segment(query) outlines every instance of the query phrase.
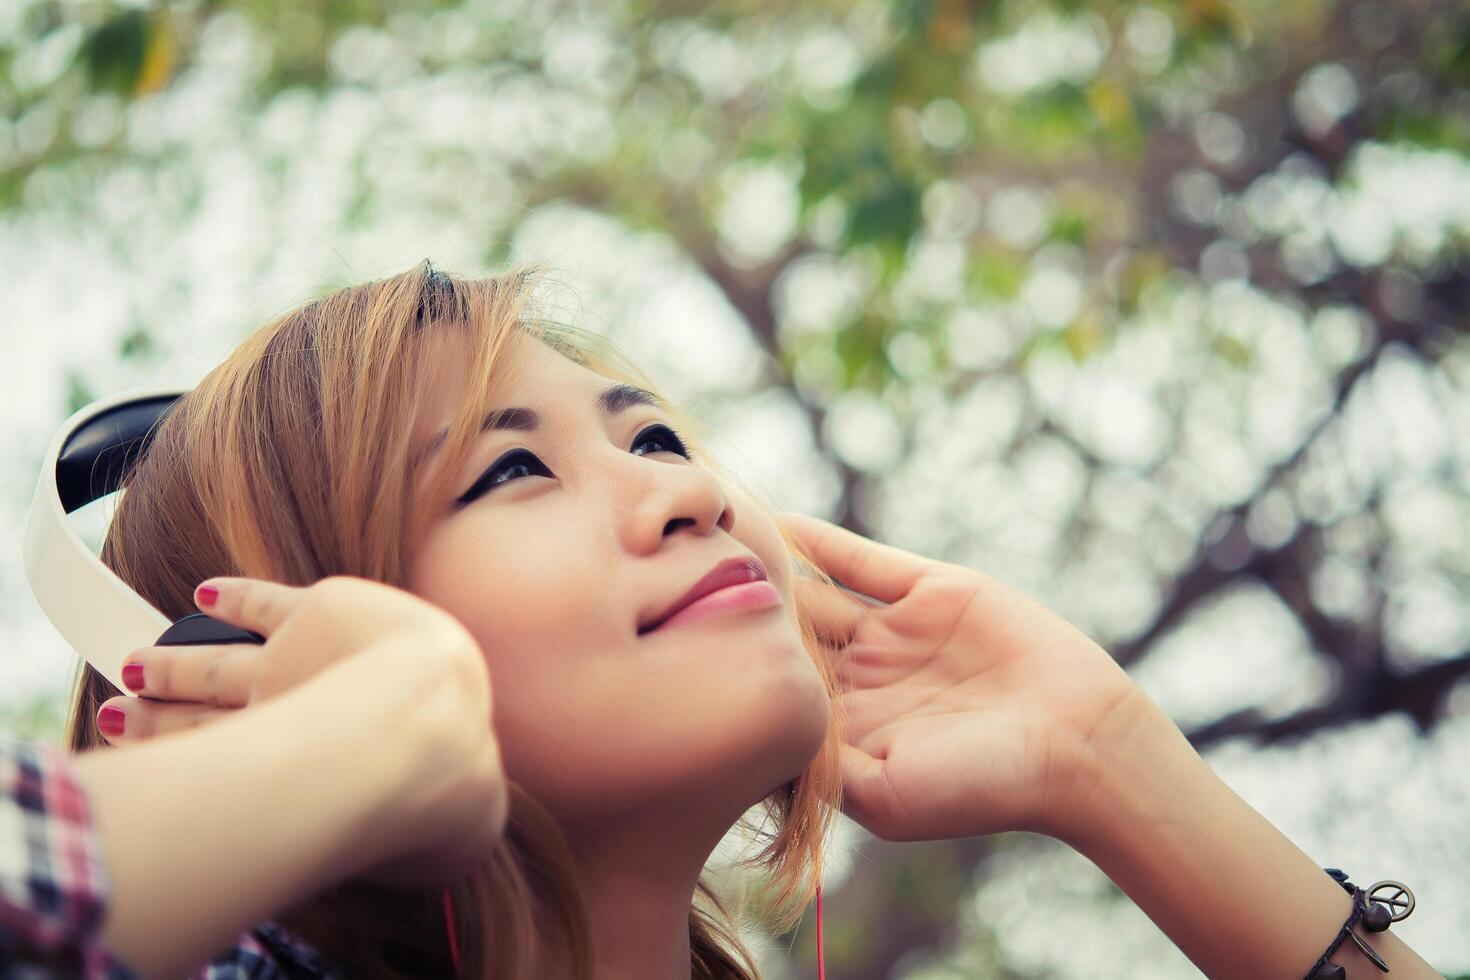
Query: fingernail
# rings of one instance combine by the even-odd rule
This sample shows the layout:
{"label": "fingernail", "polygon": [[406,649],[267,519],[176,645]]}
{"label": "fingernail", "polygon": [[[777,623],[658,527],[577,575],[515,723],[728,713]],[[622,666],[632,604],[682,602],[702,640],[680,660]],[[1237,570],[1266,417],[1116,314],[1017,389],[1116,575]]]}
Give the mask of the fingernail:
{"label": "fingernail", "polygon": [[201,585],[197,590],[197,597],[200,604],[206,606],[213,606],[217,600],[218,594],[218,588],[210,585]]}
{"label": "fingernail", "polygon": [[133,691],[140,691],[144,686],[144,664],[134,662],[124,665],[122,672],[122,678],[126,686]]}
{"label": "fingernail", "polygon": [[97,719],[99,727],[105,735],[119,735],[124,732],[126,716],[122,710],[112,706],[104,706],[100,711]]}

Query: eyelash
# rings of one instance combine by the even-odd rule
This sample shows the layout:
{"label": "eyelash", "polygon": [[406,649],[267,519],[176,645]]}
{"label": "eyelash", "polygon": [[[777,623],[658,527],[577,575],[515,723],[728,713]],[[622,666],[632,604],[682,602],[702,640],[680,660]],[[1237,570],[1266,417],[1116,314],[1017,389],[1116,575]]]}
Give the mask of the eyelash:
{"label": "eyelash", "polygon": [[[522,459],[528,458],[536,463],[549,476],[549,471],[536,455],[525,449],[516,449],[498,459],[456,501],[457,506],[464,506],[490,490],[513,481],[509,480],[494,481],[494,477],[504,470],[527,465]],[[677,452],[688,460],[691,456],[675,430],[663,424],[654,424],[640,431],[633,443],[634,447],[651,438],[650,433],[666,434],[673,447],[664,450]]]}

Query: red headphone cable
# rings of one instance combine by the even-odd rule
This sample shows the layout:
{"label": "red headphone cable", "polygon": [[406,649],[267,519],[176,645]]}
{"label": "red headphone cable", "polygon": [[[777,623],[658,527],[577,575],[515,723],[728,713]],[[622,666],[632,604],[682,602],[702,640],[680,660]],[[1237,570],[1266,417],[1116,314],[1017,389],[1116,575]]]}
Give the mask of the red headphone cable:
{"label": "red headphone cable", "polygon": [[443,892],[443,900],[449,945],[456,976],[458,976],[460,967],[460,958],[454,925],[453,910],[450,889],[446,887]]}
{"label": "red headphone cable", "polygon": [[822,910],[822,894],[821,885],[819,879],[816,890],[817,920],[816,942],[817,948],[818,970],[818,980],[825,980],[825,973],[823,947]]}

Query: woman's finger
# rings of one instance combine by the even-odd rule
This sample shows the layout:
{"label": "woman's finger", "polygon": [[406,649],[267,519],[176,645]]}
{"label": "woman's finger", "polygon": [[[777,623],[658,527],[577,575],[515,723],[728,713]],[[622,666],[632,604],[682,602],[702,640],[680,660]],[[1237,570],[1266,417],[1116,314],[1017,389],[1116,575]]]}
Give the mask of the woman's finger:
{"label": "woman's finger", "polygon": [[230,624],[251,630],[268,638],[298,605],[306,589],[258,579],[239,577],[215,577],[202,581],[195,591],[195,601],[201,611]]}
{"label": "woman's finger", "polygon": [[96,720],[99,731],[112,746],[130,744],[178,731],[191,730],[215,718],[231,714],[239,709],[192,703],[179,703],[124,696],[110,699],[100,706]]}
{"label": "woman's finger", "polygon": [[131,653],[123,667],[123,678],[130,690],[145,697],[174,702],[191,702],[222,707],[242,707],[250,702],[253,684],[259,669],[260,646],[252,643],[190,644],[146,647]]}
{"label": "woman's finger", "polygon": [[917,580],[935,564],[931,560],[893,546],[872,541],[847,529],[810,515],[789,512],[778,515],[777,521],[813,559],[818,566],[846,587],[888,603],[896,602],[907,594]]}
{"label": "woman's finger", "polygon": [[841,811],[870,832],[884,840],[897,840],[893,834],[895,802],[891,786],[884,771],[885,762],[850,744],[843,743],[839,748],[839,762],[843,784]]}

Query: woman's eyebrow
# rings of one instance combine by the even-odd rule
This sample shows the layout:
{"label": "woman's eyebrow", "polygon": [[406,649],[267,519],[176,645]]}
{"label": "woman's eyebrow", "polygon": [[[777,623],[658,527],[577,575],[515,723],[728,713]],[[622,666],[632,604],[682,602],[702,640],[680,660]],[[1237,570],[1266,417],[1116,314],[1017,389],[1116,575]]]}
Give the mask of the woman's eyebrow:
{"label": "woman's eyebrow", "polygon": [[[618,383],[603,390],[597,397],[597,404],[603,415],[611,417],[635,405],[647,405],[667,409],[663,400],[647,390],[630,384]],[[535,431],[543,421],[539,412],[529,408],[514,406],[490,411],[484,418],[481,427],[481,432],[502,429],[524,431]],[[439,450],[448,431],[442,429],[426,445],[415,462],[415,468]]]}

